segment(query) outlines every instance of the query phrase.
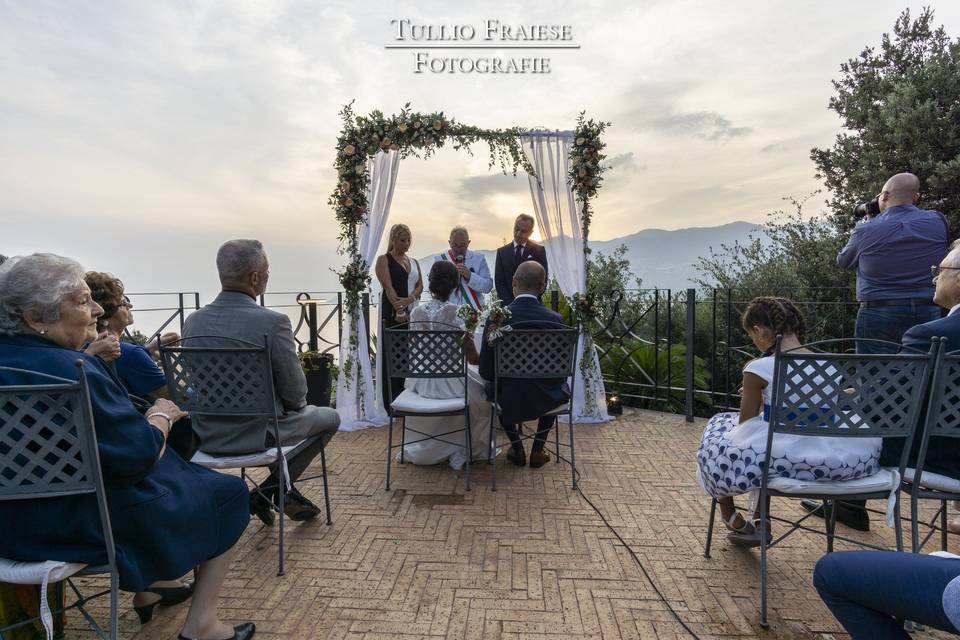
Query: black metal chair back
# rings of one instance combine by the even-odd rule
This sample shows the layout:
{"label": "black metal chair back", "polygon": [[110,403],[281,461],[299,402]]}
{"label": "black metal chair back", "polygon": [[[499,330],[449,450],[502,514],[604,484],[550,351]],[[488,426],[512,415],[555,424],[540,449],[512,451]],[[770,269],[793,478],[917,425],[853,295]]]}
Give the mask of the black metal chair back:
{"label": "black metal chair back", "polygon": [[[930,387],[926,414],[915,465],[913,478],[909,485],[911,500],[912,551],[917,554],[937,529],[935,525],[938,516],[940,520],[941,544],[942,550],[947,551],[947,502],[960,499],[960,492],[926,488],[921,481],[929,450],[931,437],[944,438],[960,438],[960,351],[945,352],[947,338],[933,338],[940,349]],[[930,532],[921,542],[919,535],[918,499],[930,499],[939,500],[941,504],[930,525]]]}
{"label": "black metal chair back", "polygon": [[264,335],[263,344],[258,344],[242,339],[217,336],[194,336],[160,347],[161,360],[171,400],[195,416],[253,417],[262,416],[276,420],[277,412],[268,336]]}
{"label": "black metal chair back", "polygon": [[[266,443],[268,428],[274,443],[264,449],[276,449],[276,462],[270,464],[279,464],[278,509],[280,514],[278,564],[278,575],[284,575],[284,523],[283,512],[286,488],[292,486],[285,474],[286,464],[281,464],[283,457],[283,445],[279,431],[279,409],[274,387],[269,336],[264,334],[262,344],[241,339],[221,336],[191,336],[159,348],[161,361],[171,399],[193,417],[226,418],[266,418],[248,425],[244,420],[241,428],[257,429],[253,434],[253,441]],[[325,458],[322,462],[325,500],[327,508],[327,523],[331,523]],[[251,480],[245,471],[246,467],[238,464],[243,480]],[[263,497],[262,488],[254,482],[255,489]]]}
{"label": "black metal chair back", "polygon": [[411,322],[386,329],[384,333],[387,361],[387,378],[449,378],[465,376],[467,363],[464,343],[464,330],[455,326],[436,322]]}
{"label": "black metal chair back", "polygon": [[414,442],[432,439],[450,443],[445,437],[463,431],[467,442],[466,489],[470,490],[470,465],[472,461],[471,432],[470,428],[466,349],[463,342],[465,330],[456,326],[434,321],[413,321],[384,329],[384,341],[388,398],[394,398],[393,378],[426,379],[459,378],[463,385],[463,400],[462,409],[434,413],[430,412],[423,413],[397,410],[391,405],[385,407],[391,419],[388,431],[386,490],[390,489],[393,448],[400,447],[400,458],[403,463],[408,428],[404,419],[400,445],[393,445],[393,418],[415,415],[464,415],[464,429],[455,429],[438,434],[428,434],[412,430],[422,437]]}
{"label": "black metal chair back", "polygon": [[[546,321],[530,320],[513,323],[500,328],[493,338],[494,360],[493,407],[489,448],[492,462],[496,431],[493,417],[499,412],[501,379],[545,380],[552,379],[568,380],[571,398],[565,411],[558,415],[566,414],[569,426],[569,442],[572,485],[576,489],[577,483],[573,429],[573,392],[575,388],[577,355],[580,333],[580,329],[563,324]],[[556,451],[556,463],[560,462],[559,426],[555,424],[554,432]],[[491,480],[492,489],[496,491],[496,467],[494,463]]]}
{"label": "black metal chair back", "polygon": [[560,323],[537,321],[523,321],[504,327],[494,343],[495,369],[497,378],[548,379],[574,377],[578,340],[580,334],[579,330]]}
{"label": "black metal chair back", "polygon": [[[813,353],[796,350],[783,351],[777,346],[769,422],[767,457],[771,451],[769,446],[775,432],[803,436],[909,438],[914,433],[926,389],[932,376],[934,353],[933,348],[929,353],[869,354],[830,353],[818,351],[818,347],[835,341],[824,341],[804,346]],[[901,472],[906,460],[905,454],[901,461]]]}
{"label": "black metal chair back", "polygon": [[[111,577],[111,604],[110,637],[117,637],[117,595],[118,577],[113,534],[105,495],[87,379],[82,362],[77,360],[78,380],[74,381],[38,372],[0,366],[0,371],[22,380],[22,384],[0,386],[0,459],[4,460],[0,474],[0,501],[45,499],[76,495],[95,494],[104,540],[106,565],[87,568],[87,573],[109,573]],[[103,637],[103,632],[84,611],[97,633]],[[79,607],[88,599],[81,599]]]}
{"label": "black metal chair back", "polygon": [[[770,469],[774,435],[778,433],[799,436],[842,438],[903,438],[904,445],[898,468],[902,478],[926,390],[931,381],[939,345],[933,344],[928,353],[868,354],[828,353],[840,340],[826,340],[784,351],[779,337],[776,346],[772,394],[763,470]],[[777,540],[761,542],[761,627],[767,627],[767,549],[801,527],[801,520]],[[873,490],[867,492],[829,495],[834,507],[827,521],[827,551],[832,552],[837,498],[866,499],[887,497],[887,490]],[[760,527],[762,532],[768,519],[769,473],[763,472],[761,476],[760,505]],[[903,549],[899,499],[895,493],[894,511],[897,549]],[[793,498],[821,496],[826,514],[827,498],[813,490],[803,493],[790,493]]]}

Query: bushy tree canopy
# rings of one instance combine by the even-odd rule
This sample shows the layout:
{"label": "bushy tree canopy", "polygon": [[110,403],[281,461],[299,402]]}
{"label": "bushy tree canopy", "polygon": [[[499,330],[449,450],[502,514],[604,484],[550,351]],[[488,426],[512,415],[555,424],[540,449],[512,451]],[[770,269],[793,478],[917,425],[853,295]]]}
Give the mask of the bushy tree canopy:
{"label": "bushy tree canopy", "polygon": [[853,286],[853,273],[841,270],[836,266],[836,255],[845,242],[845,236],[825,217],[805,217],[802,206],[811,196],[803,200],[785,199],[792,204],[792,210],[779,210],[768,214],[768,221],[745,242],[723,245],[709,256],[700,258],[696,266],[699,276],[694,280],[703,288],[732,288],[758,295],[791,295],[791,290],[800,295],[831,296],[828,290]]}
{"label": "bushy tree canopy", "polygon": [[933,27],[934,12],[927,7],[914,21],[905,9],[894,24],[893,34],[883,34],[879,50],[868,46],[858,56],[841,65],[842,78],[833,82],[837,94],[830,100],[829,107],[840,115],[844,128],[830,149],[813,149],[810,155],[817,168],[817,177],[823,179],[832,196],[829,201],[836,226],[844,229],[853,226],[852,207],[877,195],[887,177],[908,170],[921,179],[921,206],[940,210],[949,217],[954,234],[960,230],[960,39],[951,41],[942,27]]}

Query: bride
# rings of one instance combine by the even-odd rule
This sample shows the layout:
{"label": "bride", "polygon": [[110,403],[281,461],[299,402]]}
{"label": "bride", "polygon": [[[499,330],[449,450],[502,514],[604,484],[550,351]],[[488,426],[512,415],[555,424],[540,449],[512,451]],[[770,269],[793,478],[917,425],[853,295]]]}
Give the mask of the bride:
{"label": "bride", "polygon": [[[443,439],[424,439],[429,435],[446,433],[464,427],[461,417],[455,416],[435,417],[406,417],[404,440],[403,460],[418,465],[431,465],[447,461],[455,469],[460,469],[466,461],[465,431],[438,436]],[[458,305],[450,303],[448,299],[458,286],[460,276],[455,266],[449,262],[439,261],[433,264],[428,277],[428,287],[433,299],[414,308],[410,316],[410,327],[416,330],[449,329],[451,325],[466,330],[464,320],[457,315]],[[467,394],[469,406],[473,460],[482,460],[487,458],[490,421],[490,406],[484,395],[484,384],[477,371],[469,371]],[[459,378],[435,378],[431,379],[407,379],[404,387],[426,398],[464,398],[463,380]],[[464,342],[469,363],[476,364],[480,358],[472,335],[465,335]],[[399,452],[396,459],[401,459]]]}

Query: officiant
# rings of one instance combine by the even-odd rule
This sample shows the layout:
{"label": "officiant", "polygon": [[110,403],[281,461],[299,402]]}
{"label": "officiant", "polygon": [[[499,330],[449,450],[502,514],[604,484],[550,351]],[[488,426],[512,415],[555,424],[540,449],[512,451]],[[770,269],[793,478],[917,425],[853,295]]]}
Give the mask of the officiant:
{"label": "officiant", "polygon": [[495,268],[495,279],[497,294],[504,305],[512,303],[514,299],[512,287],[513,279],[519,265],[528,260],[533,260],[537,262],[544,268],[547,283],[549,283],[549,273],[545,248],[531,240],[531,236],[534,230],[535,221],[532,215],[526,214],[521,214],[516,217],[513,232],[513,241],[497,249]]}
{"label": "officiant", "polygon": [[447,301],[458,305],[467,304],[481,312],[483,308],[483,295],[491,291],[493,287],[493,281],[490,274],[489,268],[483,255],[469,250],[470,240],[468,230],[461,226],[456,226],[451,230],[449,238],[449,250],[438,255],[435,261],[449,261],[455,265],[460,276],[460,281],[458,286]]}

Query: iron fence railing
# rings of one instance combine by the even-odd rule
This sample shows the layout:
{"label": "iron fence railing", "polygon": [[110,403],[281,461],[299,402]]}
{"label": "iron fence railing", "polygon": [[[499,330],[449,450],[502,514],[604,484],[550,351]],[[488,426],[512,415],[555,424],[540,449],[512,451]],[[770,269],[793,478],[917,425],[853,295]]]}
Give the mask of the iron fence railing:
{"label": "iron fence railing", "polygon": [[[592,331],[608,395],[615,395],[625,404],[682,412],[690,419],[717,411],[739,408],[741,370],[746,361],[759,355],[740,325],[740,318],[749,301],[758,295],[780,295],[791,299],[807,317],[808,339],[852,338],[857,306],[852,288],[786,289],[769,293],[735,289],[677,290],[652,288],[617,291],[607,300],[600,301],[600,309]],[[342,292],[268,292],[258,298],[261,305],[290,315],[298,350],[329,353],[338,359],[344,324],[344,297]],[[185,317],[202,306],[198,292],[128,293],[134,304],[138,328],[147,325],[158,327],[145,337],[149,338],[174,329],[182,330]],[[371,359],[375,357],[379,318],[377,301],[368,291],[361,298]],[[570,310],[557,290],[547,292],[544,302],[570,319]]]}

